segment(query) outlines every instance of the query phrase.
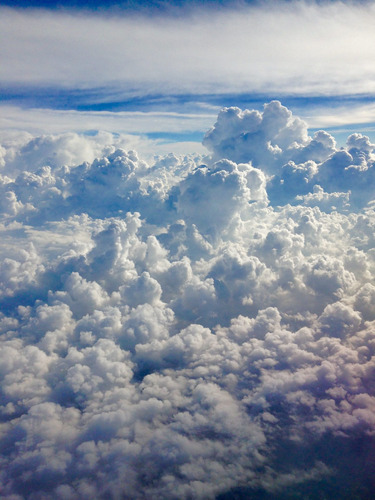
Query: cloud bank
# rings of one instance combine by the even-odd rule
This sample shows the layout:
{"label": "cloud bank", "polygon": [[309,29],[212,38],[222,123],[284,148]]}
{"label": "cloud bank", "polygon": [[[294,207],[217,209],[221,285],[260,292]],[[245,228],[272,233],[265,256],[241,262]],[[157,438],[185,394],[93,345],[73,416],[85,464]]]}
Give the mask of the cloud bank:
{"label": "cloud bank", "polygon": [[222,9],[195,6],[186,12],[182,9],[178,15],[163,14],[151,16],[126,13],[81,15],[77,12],[1,9],[0,30],[3,36],[1,62],[1,78],[3,85],[36,86],[81,89],[105,89],[104,95],[111,89],[126,89],[129,95],[148,95],[151,87],[154,93],[166,95],[175,92],[197,94],[209,93],[260,92],[311,95],[365,94],[374,93],[374,25],[375,9],[372,1],[356,4],[350,2],[267,2]]}
{"label": "cloud bank", "polygon": [[355,498],[369,498],[374,489],[375,423],[374,361],[375,295],[374,270],[374,146],[366,136],[352,133],[343,149],[338,149],[333,137],[323,130],[309,137],[306,124],[276,100],[265,105],[262,112],[232,108],[223,109],[203,140],[211,156],[169,154],[146,164],[134,151],[123,149],[109,133],[88,137],[72,134],[14,138],[1,146],[1,262],[0,266],[1,336],[1,484],[3,499],[104,499]]}

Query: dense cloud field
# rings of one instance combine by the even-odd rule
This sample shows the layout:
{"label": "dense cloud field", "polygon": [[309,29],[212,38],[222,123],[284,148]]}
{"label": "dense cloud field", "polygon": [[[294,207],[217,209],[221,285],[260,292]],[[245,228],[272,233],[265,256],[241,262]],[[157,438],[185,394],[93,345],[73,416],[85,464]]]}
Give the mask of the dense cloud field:
{"label": "dense cloud field", "polygon": [[375,290],[374,275],[375,201],[375,147],[366,136],[352,134],[340,150],[331,135],[321,130],[310,138],[305,124],[277,101],[265,105],[263,112],[224,108],[203,141],[210,156],[159,157],[149,166],[132,151],[117,148],[117,138],[104,132],[93,136],[67,134],[32,138],[25,135],[9,137],[0,148],[1,224],[0,294],[1,359],[1,497],[5,500],[74,499],[285,499],[371,499],[375,486]]}

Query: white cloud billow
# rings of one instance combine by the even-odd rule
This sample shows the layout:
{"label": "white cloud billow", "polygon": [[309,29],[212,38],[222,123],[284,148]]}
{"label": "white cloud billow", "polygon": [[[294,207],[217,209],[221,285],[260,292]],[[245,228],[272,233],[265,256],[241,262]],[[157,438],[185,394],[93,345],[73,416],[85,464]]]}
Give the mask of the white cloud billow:
{"label": "white cloud billow", "polygon": [[67,499],[231,498],[292,498],[292,494],[344,498],[348,493],[367,499],[373,487],[374,467],[368,457],[374,448],[375,396],[373,384],[375,312],[374,253],[374,145],[360,133],[349,136],[346,148],[338,149],[332,136],[322,130],[310,138],[305,123],[275,100],[260,112],[226,108],[203,140],[212,152],[212,157],[168,155],[149,165],[134,152],[121,149],[109,133],[96,139],[62,135],[17,139],[2,146],[1,195],[0,331],[1,419],[0,425],[2,498],[9,500],[54,498]]}

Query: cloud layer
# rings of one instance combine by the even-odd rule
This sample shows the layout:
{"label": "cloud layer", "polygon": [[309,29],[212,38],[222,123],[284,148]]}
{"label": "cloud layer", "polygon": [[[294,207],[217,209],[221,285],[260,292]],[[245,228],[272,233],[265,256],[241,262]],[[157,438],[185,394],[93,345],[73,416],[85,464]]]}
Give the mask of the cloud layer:
{"label": "cloud layer", "polygon": [[375,43],[373,30],[375,11],[372,1],[358,4],[338,2],[267,2],[263,5],[245,5],[225,10],[195,7],[181,15],[115,15],[80,15],[76,13],[1,8],[0,27],[3,37],[2,74],[1,78],[4,85],[55,86],[74,89],[103,88],[127,89],[130,95],[148,95],[151,88],[157,93],[165,95],[172,92],[184,93],[253,92],[312,94],[364,94],[374,92],[373,48]]}
{"label": "cloud layer", "polygon": [[1,332],[1,482],[3,499],[92,499],[287,498],[369,498],[374,486],[375,419],[374,364],[375,291],[374,274],[374,146],[366,136],[353,133],[339,150],[333,137],[323,130],[310,137],[305,123],[276,101],[266,104],[262,112],[229,108],[222,110],[203,142],[213,153],[208,157],[166,155],[147,165],[134,151],[122,149],[110,133],[89,138],[74,134],[14,138],[1,146],[1,260],[0,268]]}

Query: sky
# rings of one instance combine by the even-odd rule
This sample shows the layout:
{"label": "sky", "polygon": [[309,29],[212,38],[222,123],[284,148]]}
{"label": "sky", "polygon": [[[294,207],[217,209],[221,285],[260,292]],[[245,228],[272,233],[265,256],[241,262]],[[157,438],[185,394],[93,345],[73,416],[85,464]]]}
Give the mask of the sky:
{"label": "sky", "polygon": [[375,205],[374,2],[323,1],[89,2],[0,2],[0,496],[2,500],[323,500],[370,500],[375,490]]}
{"label": "sky", "polygon": [[374,140],[374,32],[375,2],[214,2],[130,2],[72,2],[0,2],[1,45],[0,65],[1,113],[0,131],[24,129],[33,134],[68,131],[102,130],[140,135],[158,142],[159,147],[168,140],[178,152],[181,140],[189,150],[203,152],[200,143],[209,124],[224,105],[261,109],[264,102],[279,99],[307,122],[312,131],[321,128],[334,132],[343,144],[349,131],[366,133]]}

